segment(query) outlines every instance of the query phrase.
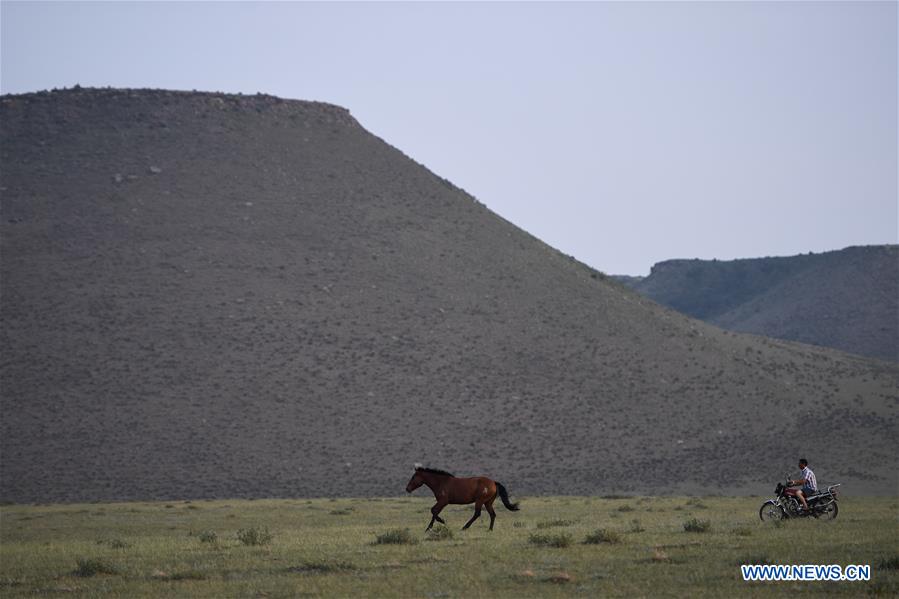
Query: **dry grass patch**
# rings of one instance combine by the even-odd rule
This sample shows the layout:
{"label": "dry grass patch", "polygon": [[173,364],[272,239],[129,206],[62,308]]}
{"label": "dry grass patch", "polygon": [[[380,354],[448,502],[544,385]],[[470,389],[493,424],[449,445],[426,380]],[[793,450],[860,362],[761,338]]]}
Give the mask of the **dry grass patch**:
{"label": "dry grass patch", "polygon": [[656,562],[666,562],[670,561],[670,557],[663,549],[659,547],[655,547],[651,557],[651,561]]}

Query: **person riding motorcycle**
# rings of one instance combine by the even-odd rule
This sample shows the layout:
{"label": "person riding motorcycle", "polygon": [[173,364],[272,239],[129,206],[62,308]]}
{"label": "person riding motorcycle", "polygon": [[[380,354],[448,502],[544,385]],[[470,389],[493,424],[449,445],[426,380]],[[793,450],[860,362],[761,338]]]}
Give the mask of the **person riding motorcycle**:
{"label": "person riding motorcycle", "polygon": [[790,486],[795,486],[802,485],[801,489],[798,490],[797,495],[801,502],[803,509],[808,510],[808,505],[806,497],[816,494],[818,490],[816,478],[814,473],[808,466],[808,462],[804,457],[799,460],[800,474],[802,478],[788,481]]}

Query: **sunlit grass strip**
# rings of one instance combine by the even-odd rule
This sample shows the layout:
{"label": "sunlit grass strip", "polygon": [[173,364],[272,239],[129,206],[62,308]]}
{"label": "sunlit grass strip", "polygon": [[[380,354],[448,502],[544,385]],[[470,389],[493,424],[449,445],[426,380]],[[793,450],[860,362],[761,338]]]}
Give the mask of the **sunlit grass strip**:
{"label": "sunlit grass strip", "polygon": [[[656,497],[627,500],[641,507],[637,526],[632,514],[617,510],[624,500],[583,497],[530,497],[515,514],[499,511],[494,532],[483,518],[466,531],[459,530],[471,515],[471,506],[448,506],[442,513],[452,537],[439,526],[426,533],[432,498],[403,497],[366,500],[265,500],[0,507],[0,594],[4,599],[36,596],[189,597],[280,596],[364,597],[427,596],[560,597],[575,594],[606,597],[650,596],[667,587],[691,597],[739,596],[747,591],[739,576],[740,562],[871,564],[872,579],[863,586],[835,582],[826,593],[850,597],[870,593],[894,597],[899,589],[899,555],[894,534],[899,500],[846,497],[839,518],[831,522],[790,519],[777,528],[758,521],[757,512],[763,498],[703,498],[702,520],[711,524],[704,534],[684,532],[686,497]],[[238,530],[268,531],[273,538],[265,545],[246,545],[238,539]],[[78,560],[99,560],[110,569],[85,567],[86,576],[77,575]],[[764,588],[765,596],[791,597],[789,586]],[[570,521],[570,525],[536,528],[539,522]],[[202,542],[199,537],[206,531],[216,532],[216,542]],[[814,543],[795,543],[796,538],[814,535]],[[620,542],[609,542],[608,531],[621,534]],[[375,543],[380,536],[403,542]],[[345,515],[330,514],[352,506]],[[598,543],[586,542],[594,534]]]}

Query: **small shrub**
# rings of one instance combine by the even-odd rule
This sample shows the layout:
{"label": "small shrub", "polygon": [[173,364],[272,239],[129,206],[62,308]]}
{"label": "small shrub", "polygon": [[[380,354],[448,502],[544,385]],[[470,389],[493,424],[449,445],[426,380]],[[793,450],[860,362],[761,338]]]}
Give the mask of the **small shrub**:
{"label": "small shrub", "polygon": [[701,520],[694,518],[693,519],[686,521],[683,525],[685,532],[705,533],[711,530],[711,522],[708,520]]}
{"label": "small shrub", "polygon": [[442,525],[431,529],[427,532],[427,540],[434,541],[449,540],[453,538],[453,531],[449,528]]}
{"label": "small shrub", "polygon": [[895,556],[881,558],[876,569],[881,570],[899,570],[899,555],[893,555]]}
{"label": "small shrub", "polygon": [[641,523],[640,519],[633,519],[630,523],[628,530],[628,532],[633,533],[637,533],[644,532],[645,530]]}
{"label": "small shrub", "polygon": [[118,573],[117,568],[102,559],[96,558],[90,558],[86,559],[77,559],[77,567],[73,573],[74,575],[82,577],[91,577],[100,574],[104,574],[113,575]]}
{"label": "small shrub", "polygon": [[562,533],[560,534],[532,534],[529,538],[529,542],[534,545],[550,547],[563,548],[570,546],[572,543],[572,536],[568,533]]}
{"label": "small shrub", "polygon": [[746,537],[751,536],[752,532],[750,528],[744,527],[738,527],[733,530],[733,533],[738,536]]}
{"label": "small shrub", "polygon": [[620,512],[629,512],[634,511],[635,508],[633,507],[629,504],[623,504],[616,509]]}
{"label": "small shrub", "polygon": [[540,529],[555,527],[561,527],[570,526],[574,524],[575,522],[571,520],[555,519],[557,520],[551,520],[538,522],[536,526],[539,530]]}
{"label": "small shrub", "polygon": [[266,545],[272,541],[273,536],[267,528],[263,529],[253,527],[248,529],[242,529],[238,530],[237,535],[238,540],[243,544],[249,546],[255,546]]}
{"label": "small shrub", "polygon": [[583,543],[588,544],[595,544],[608,543],[613,544],[621,542],[622,538],[621,534],[617,531],[605,529],[598,529],[593,533],[588,535]]}
{"label": "small shrub", "polygon": [[101,540],[97,541],[97,545],[107,545],[111,548],[116,549],[125,549],[131,547],[131,545],[120,539],[110,539],[108,540]]}
{"label": "small shrub", "polygon": [[198,535],[200,542],[207,543],[216,543],[218,539],[217,537],[217,533],[211,530],[203,530]]}
{"label": "small shrub", "polygon": [[413,537],[409,529],[395,529],[382,534],[376,537],[375,544],[414,544],[419,543],[417,539]]}
{"label": "small shrub", "polygon": [[512,523],[513,528],[526,528],[527,526],[526,522],[522,521],[516,521]]}

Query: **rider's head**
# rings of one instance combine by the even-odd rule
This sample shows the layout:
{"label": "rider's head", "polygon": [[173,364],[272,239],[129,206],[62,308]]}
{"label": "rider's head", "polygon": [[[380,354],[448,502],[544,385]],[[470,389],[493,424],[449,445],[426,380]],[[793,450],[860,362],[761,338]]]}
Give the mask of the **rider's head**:
{"label": "rider's head", "polygon": [[799,464],[800,468],[804,469],[808,465],[808,461],[804,458],[800,458],[799,460]]}

